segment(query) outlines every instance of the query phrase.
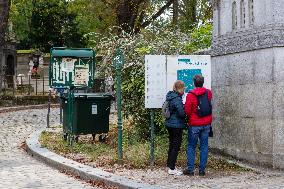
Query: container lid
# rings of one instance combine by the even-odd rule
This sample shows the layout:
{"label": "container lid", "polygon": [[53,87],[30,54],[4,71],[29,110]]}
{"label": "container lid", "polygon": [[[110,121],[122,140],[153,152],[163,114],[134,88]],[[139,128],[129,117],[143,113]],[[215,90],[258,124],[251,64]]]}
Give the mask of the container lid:
{"label": "container lid", "polygon": [[85,49],[81,48],[76,49],[74,48],[75,49],[61,48],[55,48],[51,49],[51,56],[56,57],[94,57],[94,51],[92,49],[86,48]]}
{"label": "container lid", "polygon": [[108,93],[74,93],[74,97],[77,98],[81,98],[79,97],[84,98],[103,98],[108,97],[106,98],[113,96]]}

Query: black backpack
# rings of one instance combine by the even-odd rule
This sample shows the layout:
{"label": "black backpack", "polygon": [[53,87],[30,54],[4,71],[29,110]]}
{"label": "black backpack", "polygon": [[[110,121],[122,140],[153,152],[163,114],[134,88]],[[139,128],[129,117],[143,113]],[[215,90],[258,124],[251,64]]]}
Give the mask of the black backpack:
{"label": "black backpack", "polygon": [[197,110],[197,114],[200,118],[201,117],[207,116],[212,114],[212,108],[211,101],[209,101],[208,96],[208,90],[206,90],[206,92],[202,95],[197,95],[191,92],[191,94],[192,94],[197,97],[198,101]]}

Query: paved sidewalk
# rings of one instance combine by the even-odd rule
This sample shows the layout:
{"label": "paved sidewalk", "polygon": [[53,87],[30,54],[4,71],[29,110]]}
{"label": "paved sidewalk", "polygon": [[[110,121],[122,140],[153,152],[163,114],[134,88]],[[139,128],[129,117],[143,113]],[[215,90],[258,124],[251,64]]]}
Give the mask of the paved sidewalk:
{"label": "paved sidewalk", "polygon": [[[36,160],[28,155],[20,148],[21,144],[29,134],[30,134],[46,125],[46,116],[47,110],[24,110],[19,112],[1,113],[0,116],[0,189],[41,188],[47,189],[52,188],[65,189],[94,188],[89,185],[81,181],[63,174]],[[267,188],[284,189],[284,172],[272,172],[269,170],[264,170],[259,174],[252,172],[245,173],[228,176],[218,176],[208,174],[205,178],[196,176],[192,177],[183,176],[177,177],[169,176],[164,169],[159,169],[154,171],[146,170],[121,170],[115,174],[129,178],[152,184],[157,184],[164,188],[186,189],[193,188]],[[54,109],[51,112],[51,124],[58,123],[58,110]]]}
{"label": "paved sidewalk", "polygon": [[[47,110],[24,110],[19,112],[1,113],[0,116],[0,188],[7,189],[43,188],[46,189],[52,188],[61,189],[89,189],[94,188],[88,184],[55,170],[29,156],[24,150],[20,148],[21,144],[29,134],[46,125],[46,116]],[[51,114],[51,124],[59,123],[58,116],[59,110],[52,109]]]}

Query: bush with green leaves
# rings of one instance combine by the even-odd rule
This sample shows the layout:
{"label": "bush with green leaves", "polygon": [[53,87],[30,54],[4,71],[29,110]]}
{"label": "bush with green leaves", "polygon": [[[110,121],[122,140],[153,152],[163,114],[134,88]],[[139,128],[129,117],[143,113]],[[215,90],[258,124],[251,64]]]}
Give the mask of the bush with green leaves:
{"label": "bush with green leaves", "polygon": [[[121,48],[125,57],[125,63],[122,72],[122,83],[123,109],[124,117],[130,120],[136,132],[141,139],[149,137],[149,121],[150,119],[149,110],[144,108],[145,82],[144,63],[145,55],[151,54],[154,55],[175,55],[190,54],[197,50],[210,47],[211,41],[211,32],[212,28],[211,24],[207,24],[187,33],[184,33],[179,30],[160,28],[153,28],[150,30],[145,30],[138,34],[134,35],[123,32],[119,35],[114,34],[115,27],[107,35],[103,35],[95,33],[89,33],[87,37],[89,38],[89,44],[94,47],[98,55],[102,55],[103,59],[99,64],[99,69],[98,74],[105,77],[111,74],[115,79],[115,71],[112,64],[112,60],[117,47]],[[165,132],[164,121],[158,108],[155,112],[155,119],[156,133],[161,134]]]}

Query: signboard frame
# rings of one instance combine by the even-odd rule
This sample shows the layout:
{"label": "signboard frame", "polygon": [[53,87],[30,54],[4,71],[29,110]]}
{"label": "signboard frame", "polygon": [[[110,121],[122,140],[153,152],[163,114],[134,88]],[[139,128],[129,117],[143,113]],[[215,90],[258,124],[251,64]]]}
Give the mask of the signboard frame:
{"label": "signboard frame", "polygon": [[199,74],[203,75],[205,77],[205,81],[204,86],[209,89],[211,89],[211,55],[146,55],[145,58],[145,108],[153,109],[162,108],[163,103],[166,99],[166,92],[173,90],[173,85],[176,80],[183,80],[186,86],[185,97],[187,93],[194,87],[192,79],[194,75]]}
{"label": "signboard frame", "polygon": [[[77,88],[89,87],[93,87],[94,80],[95,64],[95,53],[93,49],[87,48],[66,48],[56,47],[51,49],[50,54],[49,77],[49,86],[52,88],[69,88],[73,86]],[[78,74],[79,70],[83,71],[84,69],[84,74]],[[84,76],[86,78],[80,78]],[[87,75],[85,72],[88,72]]]}

